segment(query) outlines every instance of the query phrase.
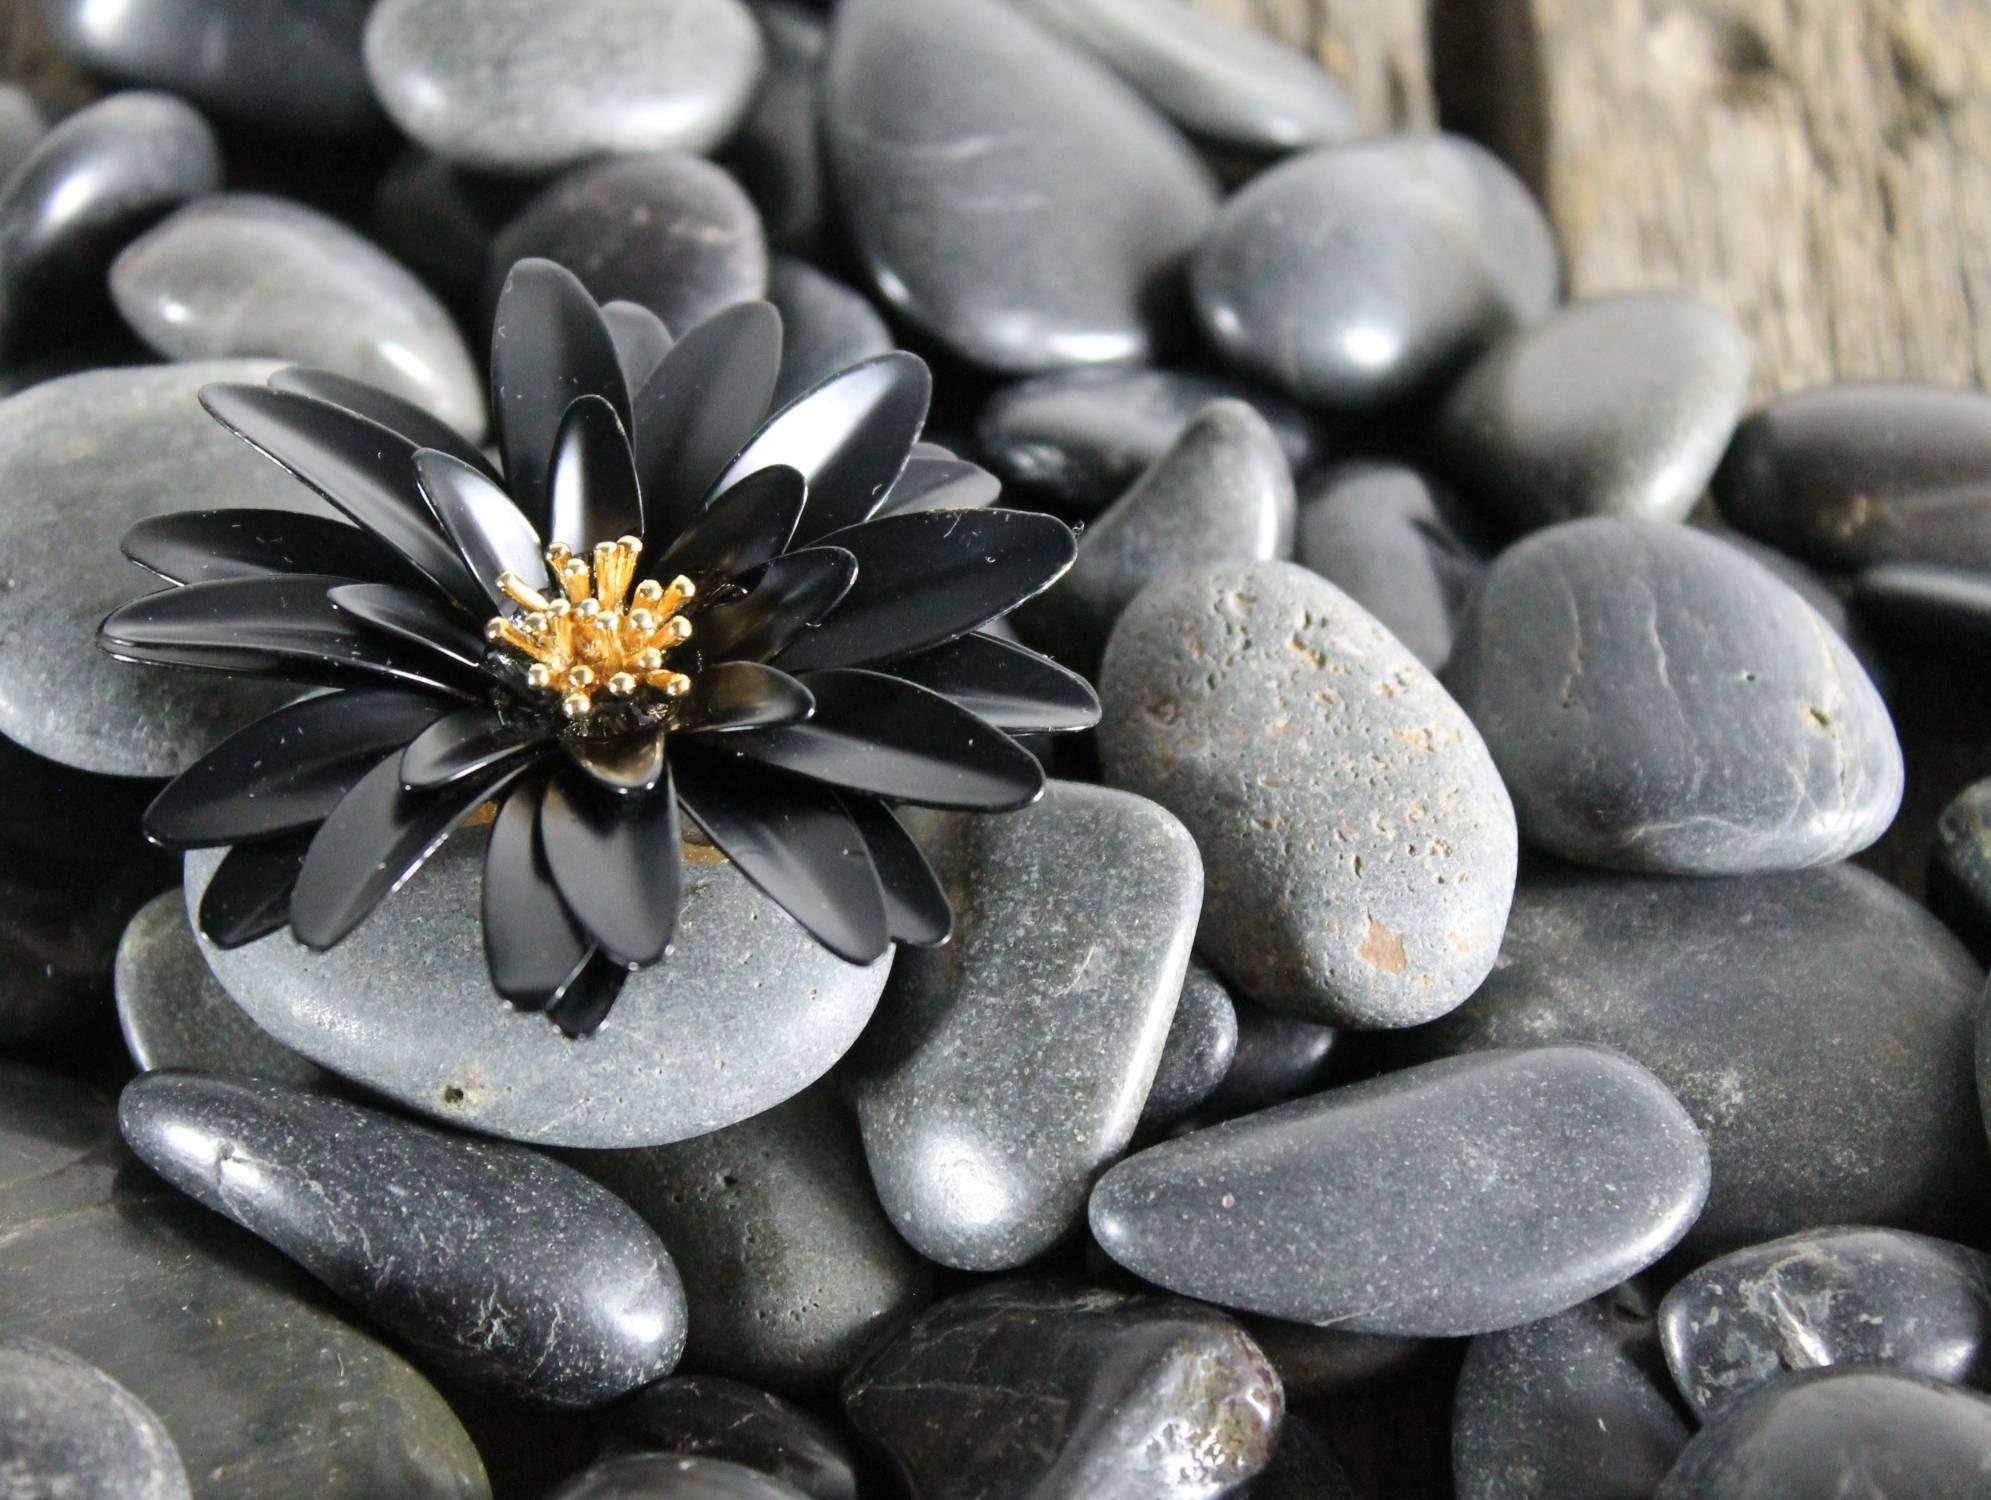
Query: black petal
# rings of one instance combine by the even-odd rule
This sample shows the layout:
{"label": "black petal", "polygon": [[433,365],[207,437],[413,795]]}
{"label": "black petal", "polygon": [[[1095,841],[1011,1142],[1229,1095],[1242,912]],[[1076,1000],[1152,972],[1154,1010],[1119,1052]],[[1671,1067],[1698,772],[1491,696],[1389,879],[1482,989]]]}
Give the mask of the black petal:
{"label": "black petal", "polygon": [[561,424],[572,402],[585,394],[605,398],[626,427],[632,407],[611,332],[595,302],[572,274],[550,260],[523,259],[511,269],[498,303],[492,342],[492,400],[507,479],[515,501],[539,535],[550,536],[550,469]]}
{"label": "black petal", "polygon": [[480,671],[487,651],[482,638],[465,626],[461,615],[448,610],[428,596],[392,584],[372,583],[343,583],[328,589],[326,596],[334,609],[389,637],[420,649],[426,647],[474,673]]}
{"label": "black petal", "polygon": [[495,583],[500,573],[511,571],[536,588],[542,584],[547,574],[542,540],[508,495],[484,474],[436,450],[424,449],[416,454],[417,483],[473,577],[477,579],[484,599],[508,614],[516,607]]}
{"label": "black petal", "polygon": [[218,865],[202,897],[198,919],[200,932],[222,950],[240,947],[281,929],[287,920],[291,896],[310,841],[306,835],[269,842],[242,845],[231,849]]}
{"label": "black petal", "polygon": [[994,508],[968,511],[927,511],[877,520],[836,534],[828,541],[855,554],[858,576],[848,595],[816,629],[783,649],[777,663],[792,672],[884,661],[942,644],[999,616],[1050,585],[1071,566],[1077,547],[1071,529],[1053,516]]}
{"label": "black petal", "polygon": [[631,447],[622,421],[607,401],[593,395],[578,398],[566,412],[556,439],[551,482],[551,518],[547,540],[565,542],[577,555],[588,556],[596,542],[611,541],[625,535],[643,536],[644,520]]}
{"label": "black petal", "polygon": [[304,366],[293,366],[276,372],[268,382],[272,388],[317,399],[343,408],[402,435],[415,447],[439,450],[495,478],[495,471],[478,447],[450,425],[418,405],[388,391],[344,375]]}
{"label": "black petal", "polygon": [[627,391],[633,393],[641,391],[673,343],[671,334],[661,319],[647,307],[625,300],[615,300],[601,305],[602,315],[610,330]]}
{"label": "black petal", "polygon": [[405,437],[345,409],[306,397],[257,386],[224,384],[204,386],[199,399],[220,422],[301,480],[360,526],[375,534],[452,600],[475,600],[482,594],[419,491],[414,470],[415,445]]}
{"label": "black petal", "polygon": [[464,697],[476,676],[438,650],[381,634],[335,608],[326,595],[345,581],[314,575],[276,575],[186,586],[143,597],[115,610],[100,626],[100,645],[120,659],[335,684],[356,677],[383,677]]}
{"label": "black petal", "polygon": [[519,760],[431,792],[408,792],[401,785],[400,754],[389,755],[338,804],[312,840],[289,904],[292,934],[307,947],[321,951],[337,944],[358,927],[388,895],[405,883],[463,819],[527,767]]}
{"label": "black petal", "polygon": [[374,535],[344,521],[323,516],[265,509],[237,509],[179,512],[140,520],[125,533],[121,544],[126,557],[172,583],[184,585],[287,573],[318,573],[368,581],[424,581],[418,571]]}
{"label": "black petal", "polygon": [[1058,732],[1089,729],[1099,722],[1101,707],[1095,691],[1084,678],[1034,651],[988,635],[973,632],[933,649],[891,662],[890,673],[942,694],[1005,732]]}
{"label": "black petal", "polygon": [[745,596],[710,607],[697,615],[695,637],[700,651],[708,662],[731,659],[766,660],[831,611],[849,591],[857,574],[856,560],[849,552],[833,547],[816,547],[775,557],[754,579],[743,580],[751,589]]}
{"label": "black petal", "polygon": [[672,752],[678,795],[686,813],[749,880],[831,951],[851,963],[869,963],[884,953],[890,942],[881,887],[863,836],[835,794],[827,788],[701,744],[681,744]]}
{"label": "black petal", "polygon": [[381,689],[330,694],[287,705],[232,734],[163,789],[144,814],[146,836],[167,848],[191,848],[255,841],[318,823],[381,757],[416,736],[448,709],[450,700],[402,691]]}
{"label": "black petal", "polygon": [[628,969],[597,953],[584,968],[573,984],[547,1010],[548,1019],[570,1038],[586,1037],[597,1030],[609,1013],[627,980]]}
{"label": "black petal", "polygon": [[753,472],[719,495],[692,521],[650,571],[662,579],[685,573],[696,579],[730,579],[765,563],[785,550],[803,513],[807,490],[800,473],[783,465]]}
{"label": "black petal", "polygon": [[771,464],[785,464],[798,470],[806,480],[811,503],[797,536],[806,543],[866,520],[875,512],[901,473],[923,424],[931,396],[931,375],[923,361],[904,351],[891,351],[837,373],[790,403],[765,424],[714,485],[714,493]]}
{"label": "black petal", "polygon": [[950,457],[921,456],[916,452],[878,510],[880,517],[923,510],[984,508],[993,504],[1001,493],[1001,481],[979,466]]}
{"label": "black petal", "polygon": [[552,878],[539,838],[538,821],[546,784],[544,778],[530,778],[506,798],[494,825],[487,850],[482,889],[484,949],[494,988],[507,1000],[524,1009],[542,1011],[565,995],[580,977],[595,949],[565,907]]}
{"label": "black petal", "polygon": [[755,662],[740,660],[718,663],[699,672],[693,679],[691,691],[680,706],[682,733],[719,732],[772,727],[805,719],[814,711],[814,696],[799,681],[778,670]]}
{"label": "black petal", "polygon": [[997,811],[1027,806],[1043,793],[1044,772],[1035,757],[996,728],[937,694],[885,674],[853,669],[811,673],[804,681],[816,698],[816,712],[810,719],[780,728],[731,736],[726,743],[753,759],[842,787],[934,807]]}
{"label": "black petal", "polygon": [[720,473],[752,436],[764,418],[778,378],[782,341],[780,315],[766,302],[748,302],[726,308],[689,330],[672,348],[636,397],[634,427],[641,487],[653,545],[665,547],[702,507]]}
{"label": "black petal", "polygon": [[678,813],[667,770],[665,783],[650,795],[623,797],[605,793],[572,771],[554,776],[541,809],[540,832],[549,867],[577,921],[597,940],[606,956],[628,966],[650,965],[662,958],[676,930],[682,878]]}
{"label": "black petal", "polygon": [[406,743],[400,762],[401,785],[412,792],[435,789],[506,762],[553,737],[549,725],[535,720],[508,721],[487,705],[469,705],[435,721]]}
{"label": "black petal", "polygon": [[843,803],[864,836],[882,884],[890,934],[894,940],[918,946],[936,946],[947,941],[952,932],[953,913],[949,899],[920,848],[889,809],[877,799],[860,795],[845,795]]}
{"label": "black petal", "polygon": [[605,790],[618,795],[643,795],[654,791],[667,779],[666,731],[661,726],[645,731],[636,731],[602,739],[569,736],[561,744],[575,764]]}

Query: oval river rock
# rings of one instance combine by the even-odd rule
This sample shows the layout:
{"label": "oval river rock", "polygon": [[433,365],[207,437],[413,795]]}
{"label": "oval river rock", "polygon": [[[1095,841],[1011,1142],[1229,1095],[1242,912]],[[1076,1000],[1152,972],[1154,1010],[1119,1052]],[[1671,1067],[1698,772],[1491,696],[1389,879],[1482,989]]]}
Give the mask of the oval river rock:
{"label": "oval river rock", "polygon": [[[310,954],[284,931],[228,953],[202,943],[217,978],[256,1023],[291,1049],[404,1105],[457,1125],[541,1144],[604,1148],[657,1144],[707,1133],[780,1103],[829,1069],[862,1031],[884,986],[891,960],[856,968],[832,956],[707,849],[687,849],[684,903],[674,957],[632,977],[601,1033],[572,1042],[542,1017],[515,1011],[493,992],[482,953],[478,893],[487,833],[460,831],[350,939],[326,953]],[[207,851],[187,859],[188,907],[193,911],[219,858]]]}
{"label": "oval river rock", "polygon": [[1109,780],[1169,807],[1198,840],[1208,876],[1198,945],[1215,967],[1253,999],[1313,1020],[1359,1026],[1406,1026],[1443,1014],[1470,994],[1494,963],[1517,868],[1517,841],[1511,804],[1476,729],[1424,666],[1340,589],[1297,565],[1267,562],[1201,569],[1154,584],[1130,604],[1111,637],[1101,675],[1100,753]]}

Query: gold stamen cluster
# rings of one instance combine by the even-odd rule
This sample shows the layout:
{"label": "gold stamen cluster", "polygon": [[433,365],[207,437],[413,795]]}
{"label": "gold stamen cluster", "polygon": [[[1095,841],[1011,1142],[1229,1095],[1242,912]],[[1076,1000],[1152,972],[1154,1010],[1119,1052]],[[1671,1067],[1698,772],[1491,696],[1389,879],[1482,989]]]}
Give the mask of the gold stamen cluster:
{"label": "gold stamen cluster", "polygon": [[690,639],[693,622],[680,611],[697,595],[693,581],[680,575],[667,586],[652,580],[633,583],[642,542],[632,535],[594,547],[592,564],[560,542],[547,547],[544,558],[561,597],[549,598],[508,569],[496,580],[499,590],[521,607],[520,615],[492,617],[485,629],[486,641],[514,650],[529,661],[528,680],[532,687],[559,694],[562,713],[575,721],[589,714],[600,691],[626,701],[648,689],[675,700],[690,690],[691,678],[664,665],[665,654]]}

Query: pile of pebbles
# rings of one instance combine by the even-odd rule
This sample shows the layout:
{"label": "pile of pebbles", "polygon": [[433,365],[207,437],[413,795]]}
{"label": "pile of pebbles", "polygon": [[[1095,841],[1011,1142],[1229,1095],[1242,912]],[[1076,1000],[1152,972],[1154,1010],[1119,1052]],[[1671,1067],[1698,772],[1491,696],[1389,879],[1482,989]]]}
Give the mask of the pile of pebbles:
{"label": "pile of pebbles", "polygon": [[[1969,687],[1991,643],[1991,398],[1975,391],[1841,384],[1751,408],[1751,343],[1725,311],[1672,288],[1565,303],[1554,235],[1520,180],[1467,139],[1376,134],[1308,58],[1172,0],[41,0],[55,42],[108,91],[57,121],[12,88],[0,112],[0,954],[0,1492],[37,1496],[793,1500],[1256,1496],[1260,1500],[1748,1500],[1848,1493],[1963,1500],[1991,1474],[1991,1208],[1978,1022],[1991,932],[1991,779],[1991,721]],[[721,861],[695,865],[681,950],[634,980],[604,1031],[577,1043],[491,995],[475,937],[483,831],[464,829],[345,946],[310,956],[283,934],[222,954],[188,923],[216,859],[147,851],[137,817],[162,780],[273,700],[268,686],[164,675],[99,653],[96,620],[143,586],[116,539],[143,516],[196,507],[296,507],[304,491],[204,416],[197,388],[308,362],[385,386],[483,441],[487,325],[506,268],[545,255],[681,331],[732,302],[768,297],[787,329],[780,399],[894,345],[935,367],[934,437],[1001,475],[1003,500],[1081,525],[1075,568],[1003,627],[1093,678],[1105,708],[1097,734],[1052,749],[1047,797],[1008,817],[913,816],[959,915],[953,943],[852,968],[822,951]]]}

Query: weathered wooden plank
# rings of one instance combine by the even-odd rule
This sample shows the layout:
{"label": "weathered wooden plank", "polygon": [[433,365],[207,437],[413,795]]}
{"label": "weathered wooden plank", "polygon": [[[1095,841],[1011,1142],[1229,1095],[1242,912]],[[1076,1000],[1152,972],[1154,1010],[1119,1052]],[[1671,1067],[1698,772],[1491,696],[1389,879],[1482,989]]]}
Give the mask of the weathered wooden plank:
{"label": "weathered wooden plank", "polygon": [[1436,0],[1436,77],[1446,116],[1502,151],[1542,193],[1564,243],[1572,291],[1580,294],[1659,284],[1681,284],[1734,311],[1757,340],[1759,394],[1790,390],[1837,376],[1903,378],[1982,385],[1991,374],[1991,5],[1981,0],[1666,0]]}
{"label": "weathered wooden plank", "polygon": [[53,117],[90,101],[101,91],[56,52],[34,0],[9,0],[0,6],[0,80],[21,84],[42,104],[45,112]]}
{"label": "weathered wooden plank", "polygon": [[1437,114],[1431,87],[1425,16],[1427,0],[1196,0],[1204,8],[1276,36],[1317,57],[1348,86],[1364,122],[1373,130],[1433,126]]}

